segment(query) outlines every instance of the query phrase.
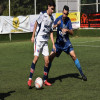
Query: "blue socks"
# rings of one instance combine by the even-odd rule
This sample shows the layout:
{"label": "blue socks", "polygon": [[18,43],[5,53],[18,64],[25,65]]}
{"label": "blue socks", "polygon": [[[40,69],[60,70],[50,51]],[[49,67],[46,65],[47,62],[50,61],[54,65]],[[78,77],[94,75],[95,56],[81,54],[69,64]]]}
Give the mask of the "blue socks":
{"label": "blue socks", "polygon": [[[45,67],[44,65],[44,71],[43,80],[46,80],[48,77],[48,73],[50,69],[51,65],[51,61],[48,66],[49,67]],[[80,63],[78,59],[77,59],[74,61],[77,68],[82,76],[84,75],[82,71],[82,69]],[[32,61],[31,69],[30,70],[30,74],[29,78],[32,78],[33,74],[35,70],[35,65]]]}
{"label": "blue socks", "polygon": [[[32,61],[31,69],[30,70],[30,74],[29,79],[32,79],[33,74],[35,70],[35,65]],[[48,67],[45,67],[44,65],[44,72],[43,79],[44,81],[47,80],[48,74]]]}
{"label": "blue socks", "polygon": [[29,78],[32,78],[35,68],[35,65],[32,61],[31,69],[30,70],[30,74]]}
{"label": "blue socks", "polygon": [[48,67],[45,67],[44,65],[44,72],[43,79],[44,81],[47,80],[48,74]]}
{"label": "blue socks", "polygon": [[81,67],[80,63],[78,59],[76,59],[75,62],[75,64],[81,75],[83,76],[82,68]]}

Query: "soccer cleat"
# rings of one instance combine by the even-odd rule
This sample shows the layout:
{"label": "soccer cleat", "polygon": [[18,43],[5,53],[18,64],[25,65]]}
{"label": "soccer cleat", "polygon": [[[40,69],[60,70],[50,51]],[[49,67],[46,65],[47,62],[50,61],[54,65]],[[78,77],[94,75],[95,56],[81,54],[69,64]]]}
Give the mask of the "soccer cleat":
{"label": "soccer cleat", "polygon": [[82,79],[83,81],[87,81],[87,77],[84,75],[82,75]]}
{"label": "soccer cleat", "polygon": [[28,80],[28,82],[27,82],[30,90],[31,86],[31,85],[33,81],[32,80]]}
{"label": "soccer cleat", "polygon": [[45,80],[43,85],[45,86],[45,85],[49,86],[53,85],[50,83],[46,81],[48,80]]}

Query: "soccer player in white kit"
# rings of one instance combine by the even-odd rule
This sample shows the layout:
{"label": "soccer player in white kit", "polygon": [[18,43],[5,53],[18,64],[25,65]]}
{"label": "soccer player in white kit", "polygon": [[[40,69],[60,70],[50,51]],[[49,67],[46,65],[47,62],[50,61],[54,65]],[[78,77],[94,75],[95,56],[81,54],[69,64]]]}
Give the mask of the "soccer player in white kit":
{"label": "soccer player in white kit", "polygon": [[47,83],[47,78],[48,70],[47,70],[49,62],[49,56],[48,41],[49,37],[50,37],[53,44],[53,48],[56,52],[56,50],[53,37],[53,31],[52,26],[53,28],[54,19],[52,15],[53,12],[55,8],[55,2],[52,0],[50,0],[49,4],[48,2],[48,7],[47,11],[43,12],[41,12],[39,17],[36,21],[34,27],[33,34],[31,40],[33,43],[34,41],[34,58],[31,66],[29,79],[28,81],[28,85],[30,89],[31,87],[32,81],[32,77],[35,70],[35,66],[39,57],[40,52],[42,52],[42,55],[43,53],[45,63],[44,68],[44,72],[43,79],[44,85],[50,86],[51,85],[48,81]]}

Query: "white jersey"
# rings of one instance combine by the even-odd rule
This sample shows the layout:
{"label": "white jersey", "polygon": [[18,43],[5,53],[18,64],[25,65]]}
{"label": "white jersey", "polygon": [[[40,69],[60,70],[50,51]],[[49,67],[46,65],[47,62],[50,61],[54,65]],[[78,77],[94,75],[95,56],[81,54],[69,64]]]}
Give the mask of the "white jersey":
{"label": "white jersey", "polygon": [[37,23],[38,23],[35,35],[35,39],[41,41],[48,41],[48,40],[50,36],[50,34],[53,30],[52,26],[53,28],[54,19],[52,15],[50,16],[46,13],[48,12],[41,12],[39,18],[37,19]]}

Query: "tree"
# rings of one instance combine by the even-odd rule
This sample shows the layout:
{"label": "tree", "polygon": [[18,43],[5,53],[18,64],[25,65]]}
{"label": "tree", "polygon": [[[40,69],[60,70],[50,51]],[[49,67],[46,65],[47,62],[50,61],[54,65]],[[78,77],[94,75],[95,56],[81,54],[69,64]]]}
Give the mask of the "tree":
{"label": "tree", "polygon": [[[34,0],[10,0],[11,5],[10,3],[11,6],[10,9],[11,7],[11,12],[10,10],[11,14],[9,15],[13,16],[26,15],[31,15],[32,13],[32,16],[35,12],[34,7]],[[39,12],[45,10],[47,9],[47,5],[49,1],[50,0],[36,0],[36,9],[37,7],[36,12],[37,14],[41,13]],[[3,4],[2,14],[0,15],[8,16],[9,14],[9,0],[0,0],[0,5]]]}
{"label": "tree", "polygon": [[0,5],[0,15],[4,14],[3,13],[3,5]]}
{"label": "tree", "polygon": [[11,0],[11,10],[12,8],[11,13],[12,16],[25,15],[34,14],[34,0],[14,0],[16,1]]}
{"label": "tree", "polygon": [[0,15],[3,15],[8,16],[9,14],[9,7],[8,0],[0,0]]}

